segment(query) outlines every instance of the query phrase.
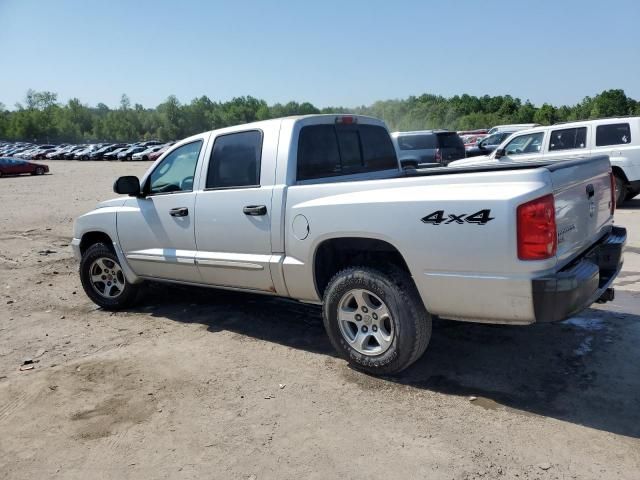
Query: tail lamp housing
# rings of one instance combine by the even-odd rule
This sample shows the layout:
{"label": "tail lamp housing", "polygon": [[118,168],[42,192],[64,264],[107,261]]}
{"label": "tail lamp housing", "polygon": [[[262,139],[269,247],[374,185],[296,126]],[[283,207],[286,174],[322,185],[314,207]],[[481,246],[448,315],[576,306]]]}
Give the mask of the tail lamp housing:
{"label": "tail lamp housing", "polygon": [[557,252],[557,232],[555,216],[555,204],[553,195],[549,194],[518,206],[517,211],[517,237],[518,259],[523,260],[543,260],[555,256]]}

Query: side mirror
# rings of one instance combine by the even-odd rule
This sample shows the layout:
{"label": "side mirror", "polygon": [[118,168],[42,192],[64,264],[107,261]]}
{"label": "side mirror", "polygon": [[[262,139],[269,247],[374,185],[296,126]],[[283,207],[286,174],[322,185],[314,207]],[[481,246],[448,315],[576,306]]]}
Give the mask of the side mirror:
{"label": "side mirror", "polygon": [[505,156],[505,150],[504,148],[500,148],[496,150],[495,157],[497,159],[501,158]]}
{"label": "side mirror", "polygon": [[114,184],[113,189],[115,193],[120,194],[124,194],[132,196],[139,196],[141,193],[140,183],[138,178],[135,176],[122,176],[117,179]]}

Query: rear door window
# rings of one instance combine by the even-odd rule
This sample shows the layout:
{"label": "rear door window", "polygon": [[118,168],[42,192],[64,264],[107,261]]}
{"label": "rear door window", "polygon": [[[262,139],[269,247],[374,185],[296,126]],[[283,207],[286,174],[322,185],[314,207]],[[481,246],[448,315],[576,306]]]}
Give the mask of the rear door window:
{"label": "rear door window", "polygon": [[627,144],[631,142],[631,135],[629,123],[617,123],[619,124],[598,125],[596,131],[596,146],[603,146]]}
{"label": "rear door window", "polygon": [[206,188],[223,188],[256,186],[260,185],[260,172],[262,145],[262,131],[253,130],[219,136],[215,140],[208,168],[206,184]]}
{"label": "rear door window", "polygon": [[297,169],[297,179],[302,180],[384,170],[397,168],[397,161],[394,148],[388,133],[383,127],[372,125],[325,125],[306,126],[301,129],[299,139]]}
{"label": "rear door window", "polygon": [[577,128],[572,128],[556,130],[551,132],[549,143],[549,151],[565,150],[570,149],[580,149],[586,147],[586,141],[587,127],[579,127]]}
{"label": "rear door window", "polygon": [[419,150],[434,149],[438,148],[438,142],[435,134],[414,134],[410,135],[402,135],[398,137],[398,145],[400,150]]}

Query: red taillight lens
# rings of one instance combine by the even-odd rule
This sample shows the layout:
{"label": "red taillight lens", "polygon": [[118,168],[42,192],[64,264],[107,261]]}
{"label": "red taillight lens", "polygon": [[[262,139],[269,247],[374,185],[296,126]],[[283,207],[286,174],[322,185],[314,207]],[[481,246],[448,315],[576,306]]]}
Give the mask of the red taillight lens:
{"label": "red taillight lens", "polygon": [[555,218],[555,209],[554,198],[551,194],[520,205],[517,209],[517,236],[518,258],[521,260],[539,260],[551,258],[556,254],[557,248],[557,234]]}
{"label": "red taillight lens", "polygon": [[349,125],[356,124],[357,122],[357,117],[351,116],[338,116],[340,117],[336,117],[335,122],[338,124]]}
{"label": "red taillight lens", "polygon": [[435,162],[441,163],[442,159],[442,156],[440,148],[437,148],[435,152],[435,158],[434,156]]}
{"label": "red taillight lens", "polygon": [[616,184],[615,177],[613,173],[614,172],[610,172],[611,195],[610,206],[610,211],[611,215],[613,215],[616,207]]}

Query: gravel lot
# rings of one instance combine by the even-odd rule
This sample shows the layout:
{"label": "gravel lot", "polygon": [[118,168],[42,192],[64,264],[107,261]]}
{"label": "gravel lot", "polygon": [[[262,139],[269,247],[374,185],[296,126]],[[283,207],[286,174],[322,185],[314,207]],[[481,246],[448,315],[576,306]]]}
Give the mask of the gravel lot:
{"label": "gravel lot", "polygon": [[[99,310],[84,296],[69,245],[74,218],[110,196],[113,179],[121,174],[141,174],[150,164],[50,161],[51,176],[0,178],[0,478],[191,478],[252,479],[403,478],[456,479],[479,478],[560,479],[640,478],[640,198],[617,212],[617,221],[629,229],[630,241],[623,273],[617,282],[617,300],[559,324],[524,327],[485,326],[442,321],[435,325],[431,344],[424,358],[398,378],[378,379],[355,372],[335,356],[324,333],[318,308],[289,301],[220,291],[149,285],[137,309],[115,314]],[[34,360],[33,370],[19,370],[26,357]]]}

